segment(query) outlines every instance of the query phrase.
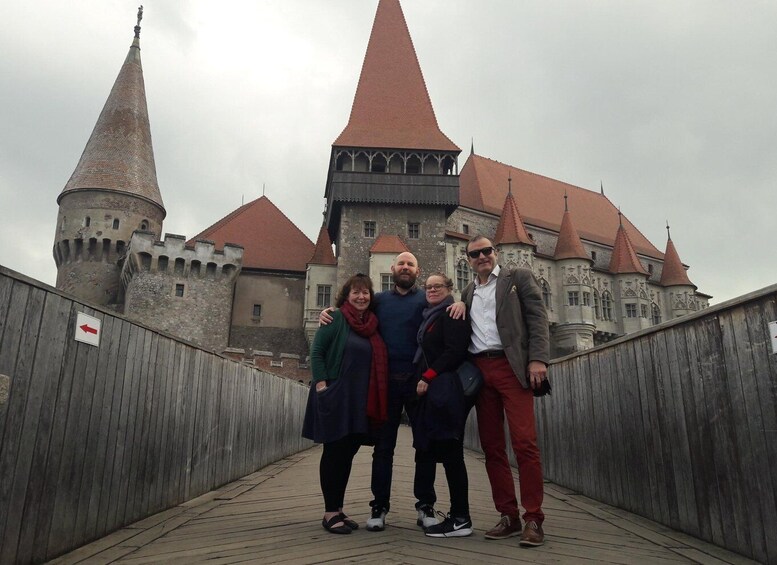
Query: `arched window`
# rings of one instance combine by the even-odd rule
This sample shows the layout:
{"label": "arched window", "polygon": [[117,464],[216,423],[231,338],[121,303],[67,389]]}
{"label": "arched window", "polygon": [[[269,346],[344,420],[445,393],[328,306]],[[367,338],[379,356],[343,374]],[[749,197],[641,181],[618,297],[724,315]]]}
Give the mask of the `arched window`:
{"label": "arched window", "polygon": [[469,264],[465,261],[460,261],[457,265],[456,270],[456,275],[457,287],[461,292],[469,284],[471,271]]}
{"label": "arched window", "polygon": [[84,226],[86,227],[90,227],[91,222],[91,218],[88,216],[86,216],[84,220]]}
{"label": "arched window", "polygon": [[604,291],[601,296],[602,302],[602,319],[610,322],[613,318],[612,313],[612,299],[611,295],[609,291]]}
{"label": "arched window", "polygon": [[551,292],[550,287],[547,281],[543,279],[540,283],[541,288],[542,292],[543,301],[547,309],[551,309],[552,303],[552,296]]}
{"label": "arched window", "polygon": [[113,220],[113,229],[119,229],[120,222],[118,218],[117,218]]}
{"label": "arched window", "polygon": [[651,303],[651,324],[656,325],[661,323],[661,314],[659,306],[655,303]]}
{"label": "arched window", "polygon": [[601,315],[600,296],[597,290],[593,290],[593,299],[595,318],[597,319],[601,319]]}
{"label": "arched window", "polygon": [[140,225],[140,229],[144,231],[148,230],[148,225],[149,227],[148,221],[144,219],[141,223]]}

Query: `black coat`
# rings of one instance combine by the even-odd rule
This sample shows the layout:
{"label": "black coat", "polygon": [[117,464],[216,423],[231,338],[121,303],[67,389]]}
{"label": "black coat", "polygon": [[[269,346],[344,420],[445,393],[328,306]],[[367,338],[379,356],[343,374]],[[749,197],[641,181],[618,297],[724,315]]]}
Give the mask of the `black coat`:
{"label": "black coat", "polygon": [[414,425],[414,447],[423,450],[428,449],[431,441],[440,440],[461,439],[468,410],[458,377],[455,372],[458,367],[467,357],[467,350],[470,340],[471,328],[469,320],[453,320],[447,312],[443,312],[425,333],[422,340],[423,354],[418,364],[418,379],[430,366],[438,375],[430,380],[427,392],[419,401]]}

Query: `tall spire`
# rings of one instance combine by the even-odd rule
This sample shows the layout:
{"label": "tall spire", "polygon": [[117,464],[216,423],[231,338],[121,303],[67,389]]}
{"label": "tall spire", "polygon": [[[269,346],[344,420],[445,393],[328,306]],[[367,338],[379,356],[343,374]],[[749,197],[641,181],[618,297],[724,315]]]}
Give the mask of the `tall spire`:
{"label": "tall spire", "polygon": [[669,286],[684,285],[696,287],[690,280],[684,267],[669,233],[669,222],[666,227],[668,236],[662,272],[660,282],[661,286]]}
{"label": "tall spire", "polygon": [[524,224],[511,189],[511,175],[508,179],[508,193],[505,200],[494,240],[494,244],[525,244],[536,248],[536,245],[529,236]]}
{"label": "tall spire", "polygon": [[565,211],[563,215],[558,238],[554,254],[554,260],[569,259],[579,259],[592,260],[586,252],[583,246],[578,233],[573,224],[572,218],[568,206],[568,197],[565,193]]}
{"label": "tall spire", "polygon": [[320,230],[315,246],[314,252],[312,257],[307,264],[330,265],[336,265],[337,263],[332,248],[332,242],[330,238],[325,224],[323,224]]}
{"label": "tall spire", "polygon": [[609,268],[610,272],[616,274],[627,274],[634,273],[646,275],[650,274],[644,268],[638,258],[630,239],[622,222],[622,215],[619,209],[619,216],[620,224],[616,236]]}
{"label": "tall spire", "polygon": [[75,191],[100,189],[130,194],[154,203],[164,212],[164,208],[157,180],[141,62],[139,35],[143,9],[138,9],[137,24],[134,28],[134,39],[116,80],[79,161],[75,169],[59,197],[58,203],[65,194]]}
{"label": "tall spire", "polygon": [[399,0],[380,0],[378,6],[348,124],[333,145],[338,146],[455,151],[461,151],[439,128],[436,118]]}

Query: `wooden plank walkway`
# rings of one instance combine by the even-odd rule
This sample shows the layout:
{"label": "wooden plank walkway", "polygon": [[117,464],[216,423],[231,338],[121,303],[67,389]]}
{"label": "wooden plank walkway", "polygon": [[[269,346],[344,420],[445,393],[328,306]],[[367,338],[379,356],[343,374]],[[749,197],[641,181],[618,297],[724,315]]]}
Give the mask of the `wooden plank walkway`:
{"label": "wooden plank walkway", "polygon": [[[484,540],[483,533],[497,521],[481,454],[466,452],[470,483],[470,504],[475,533],[469,538],[443,539],[427,538],[417,526],[412,495],[413,453],[409,428],[402,428],[395,458],[393,506],[384,532],[367,532],[363,525],[368,515],[371,448],[362,448],[356,459],[346,499],[346,511],[363,526],[348,537],[328,534],[320,525],[324,507],[318,483],[320,446],[289,457],[210,493],[122,529],[53,561],[59,564],[88,563],[120,563],[138,565],[146,563],[331,563],[429,564],[434,563],[617,563],[621,564],[664,563],[742,564],[755,562],[634,515],[591,500],[549,483],[545,485],[546,543],[542,548],[520,549],[516,538],[500,541]],[[442,465],[437,466],[438,509],[447,511],[449,500]]]}

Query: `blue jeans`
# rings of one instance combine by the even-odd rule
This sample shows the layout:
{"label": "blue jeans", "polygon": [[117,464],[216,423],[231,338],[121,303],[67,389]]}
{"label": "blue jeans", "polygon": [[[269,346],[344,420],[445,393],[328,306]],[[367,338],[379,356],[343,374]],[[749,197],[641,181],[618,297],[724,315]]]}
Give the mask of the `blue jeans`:
{"label": "blue jeans", "polygon": [[[387,512],[390,508],[390,501],[394,451],[403,407],[411,422],[414,422],[417,399],[416,389],[417,380],[412,373],[390,374],[388,385],[388,418],[379,432],[373,454],[371,488],[374,498],[370,503],[371,507],[384,508]],[[436,498],[434,483],[436,468],[435,460],[426,453],[416,451],[416,475],[414,483],[414,494],[417,500],[416,508],[425,505],[434,505]]]}

